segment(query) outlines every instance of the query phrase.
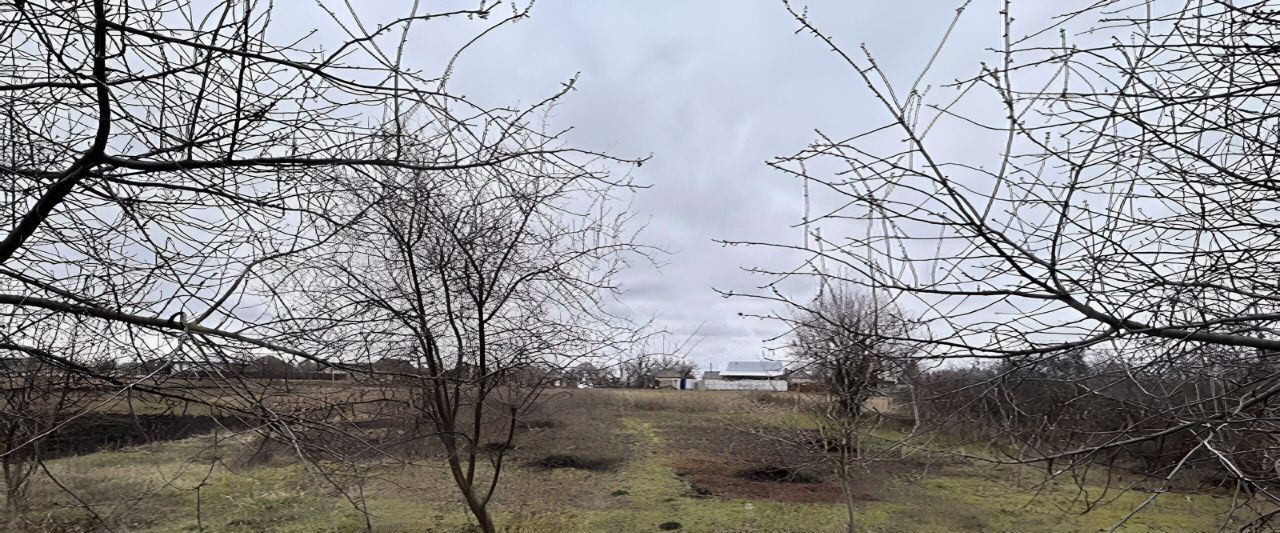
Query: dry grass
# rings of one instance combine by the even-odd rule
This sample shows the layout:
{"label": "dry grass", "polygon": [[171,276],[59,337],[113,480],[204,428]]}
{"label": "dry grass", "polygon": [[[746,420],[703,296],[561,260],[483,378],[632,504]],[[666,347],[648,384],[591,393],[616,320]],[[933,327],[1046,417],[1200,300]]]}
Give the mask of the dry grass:
{"label": "dry grass", "polygon": [[[652,531],[678,524],[681,531],[840,531],[844,512],[838,487],[812,458],[823,453],[820,444],[798,451],[761,436],[774,432],[803,435],[807,430],[800,396],[724,392],[575,390],[557,392],[540,411],[521,420],[494,505],[499,523],[511,531]],[[237,459],[253,448],[253,439],[202,437],[51,461],[51,471],[116,531],[362,531],[365,518],[315,471],[283,451],[266,464],[250,465]],[[1029,469],[991,469],[956,460],[938,461],[915,457],[868,466],[858,490],[859,514],[866,531],[1074,531],[1106,529],[1149,495],[1117,491],[1113,502],[1083,516],[1074,486],[1038,484],[1039,476]],[[429,454],[411,463],[369,461],[362,471],[342,471],[344,488],[362,494],[378,531],[466,531],[470,528],[438,456]],[[1132,530],[1208,531],[1217,529],[1228,497],[1208,493],[1162,496]],[[7,529],[17,531],[86,531],[99,524],[67,494],[42,477],[33,488],[31,509],[20,516],[7,516]]]}

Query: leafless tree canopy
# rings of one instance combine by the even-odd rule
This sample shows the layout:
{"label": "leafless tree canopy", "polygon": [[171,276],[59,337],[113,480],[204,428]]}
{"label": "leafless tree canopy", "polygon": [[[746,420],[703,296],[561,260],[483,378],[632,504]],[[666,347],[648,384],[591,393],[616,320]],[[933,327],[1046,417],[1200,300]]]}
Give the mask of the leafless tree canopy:
{"label": "leafless tree canopy", "polygon": [[[529,7],[480,2],[472,9],[437,13],[415,2],[393,19],[373,21],[353,3],[342,8],[245,1],[11,1],[0,8],[0,182],[5,232],[0,238],[0,302],[6,315],[0,349],[56,370],[6,376],[5,423],[15,427],[3,456],[10,460],[51,426],[79,415],[89,406],[48,397],[88,388],[94,401],[142,392],[167,401],[201,403],[239,418],[240,429],[257,435],[263,451],[279,441],[306,460],[360,510],[358,460],[371,454],[414,460],[360,428],[406,404],[416,406],[434,434],[444,442],[460,488],[487,531],[494,529],[482,507],[497,485],[501,445],[481,483],[475,472],[495,438],[485,417],[498,410],[508,443],[517,417],[536,405],[540,387],[567,363],[596,356],[626,342],[633,326],[601,311],[635,245],[624,198],[637,187],[608,170],[620,160],[567,147],[545,124],[545,112],[574,85],[523,108],[484,106],[450,93],[449,77],[469,46],[494,28],[527,16]],[[444,24],[467,24],[475,31],[450,50],[430,50],[434,72],[410,66],[409,36]],[[310,372],[351,386],[309,401],[280,400],[298,361]],[[339,41],[290,26],[297,8],[338,29]],[[193,393],[189,379],[212,380],[213,396]],[[33,404],[56,410],[42,421],[21,412]]]}
{"label": "leafless tree canopy", "polygon": [[[620,168],[641,162],[573,148],[553,126],[549,111],[574,85],[520,108],[472,101],[453,92],[450,79],[474,42],[529,13],[530,5],[478,1],[473,9],[436,12],[416,1],[389,19],[373,21],[356,2],[278,3],[243,0],[13,0],[0,5],[0,445],[8,510],[20,512],[28,481],[42,472],[105,528],[113,519],[60,483],[43,462],[55,452],[47,438],[107,405],[142,397],[166,414],[198,404],[259,461],[288,452],[372,522],[362,491],[375,463],[410,465],[440,458],[481,530],[498,530],[489,508],[516,433],[543,401],[550,382],[651,388],[662,370],[692,376],[685,346],[652,350],[644,328],[608,312],[623,269],[653,252],[639,244],[626,199],[639,188]],[[868,431],[863,404],[886,376],[909,377],[917,425],[889,450],[903,453],[931,430],[988,450],[982,461],[1043,464],[1048,480],[1095,476],[1121,467],[1160,482],[1136,513],[1184,477],[1235,489],[1234,505],[1260,528],[1276,523],[1280,501],[1280,206],[1278,202],[1280,9],[1267,1],[1102,0],[1037,21],[1032,8],[1004,0],[989,55],[962,78],[931,85],[957,25],[975,14],[966,0],[918,75],[897,81],[870,53],[830,35],[805,10],[786,5],[795,21],[863,83],[886,120],[863,131],[822,133],[805,149],[770,164],[805,184],[804,244],[751,243],[803,253],[804,264],[776,272],[755,297],[779,302],[794,357],[827,380],[818,448],[833,444],[846,493]],[[410,36],[461,24],[470,32],[444,50],[410,51]],[[295,27],[295,9],[310,9],[329,32]],[[785,288],[794,277],[813,282],[817,298]],[[810,217],[810,192],[823,209]],[[299,377],[328,384],[300,388]]]}
{"label": "leafless tree canopy", "polygon": [[863,448],[867,434],[876,428],[880,414],[867,409],[866,402],[872,397],[890,395],[890,385],[915,369],[918,346],[909,340],[917,324],[891,302],[881,300],[857,287],[844,283],[828,285],[823,283],[813,300],[794,309],[795,315],[788,320],[791,330],[787,347],[794,364],[792,372],[801,372],[817,378],[822,383],[822,394],[804,404],[817,425],[817,437],[803,432],[781,438],[800,449],[817,447],[826,452],[824,466],[838,477],[845,499],[849,532],[856,532],[858,523],[853,485],[867,462],[883,459],[892,448],[873,452]]}
{"label": "leafless tree canopy", "polygon": [[[329,15],[353,37],[343,43],[312,43],[305,34],[282,39],[270,5],[245,2],[102,2],[18,2],[2,8],[3,59],[4,199],[7,231],[0,248],[7,288],[0,301],[22,310],[23,321],[70,314],[110,321],[108,338],[135,341],[141,328],[272,346],[274,316],[264,311],[271,294],[249,296],[267,272],[280,268],[290,256],[323,243],[361,212],[335,208],[346,191],[334,175],[388,168],[430,173],[486,168],[530,156],[567,152],[552,136],[534,137],[525,132],[529,109],[484,108],[447,93],[448,69],[434,76],[402,66],[408,33],[452,20],[487,18],[491,4],[463,12],[429,13],[419,8],[378,26],[365,25],[357,12]],[[16,343],[24,338],[17,325],[7,333]],[[408,155],[403,138],[421,139]]]}
{"label": "leafless tree canopy", "polygon": [[885,383],[896,381],[915,360],[917,345],[905,340],[914,333],[915,323],[891,303],[883,302],[846,285],[827,287],[807,306],[799,309],[794,320],[789,349],[796,365],[794,371],[806,371],[823,381],[832,399],[833,408],[845,418],[857,420],[866,399]]}
{"label": "leafless tree canopy", "polygon": [[[1180,452],[1145,466],[1167,479],[1201,460],[1216,464],[1234,480],[1275,502],[1276,396],[1280,389],[1276,368],[1280,235],[1276,230],[1277,93],[1274,75],[1277,10],[1270,2],[1100,2],[1038,20],[1035,5],[1004,1],[990,56],[965,78],[930,86],[931,70],[949,60],[951,30],[971,18],[994,16],[964,3],[919,75],[895,80],[868,49],[845,42],[799,7],[789,9],[802,29],[832,51],[865,86],[888,120],[864,131],[821,133],[809,147],[772,165],[800,179],[833,209],[803,222],[816,227],[803,246],[768,244],[807,252],[812,263],[791,272],[766,272],[786,277],[811,276],[860,286],[920,315],[919,340],[929,361],[995,360],[995,365],[936,390],[935,400],[964,392],[949,408],[969,410],[978,396],[1013,418],[981,420],[992,433],[1006,435],[1022,414],[1046,423],[1014,461],[1068,459],[1075,465],[1101,460],[1115,451],[1188,438]],[[1065,375],[1051,370],[1065,358],[1088,348],[1094,360]],[[1061,383],[1051,403],[1026,403],[1049,389],[1029,388],[1028,381]],[[812,305],[775,290],[763,296],[807,309]],[[1066,405],[1087,411],[1105,404],[1112,415],[1076,411],[1062,418]],[[1072,434],[1045,440],[1050,424]]]}
{"label": "leafless tree canopy", "polygon": [[[572,364],[596,359],[625,347],[632,339],[633,324],[604,312],[602,304],[615,287],[613,278],[628,259],[641,257],[642,250],[629,239],[626,212],[614,212],[613,199],[631,185],[561,156],[547,154],[476,169],[436,172],[407,169],[383,169],[342,180],[350,193],[342,198],[352,209],[367,210],[367,215],[337,232],[334,245],[307,255],[304,264],[274,285],[306,320],[298,321],[298,338],[316,352],[337,347],[344,363],[368,362],[381,377],[410,381],[412,393],[397,404],[424,419],[424,436],[441,440],[454,479],[483,529],[495,530],[486,508],[498,484],[504,456],[519,421],[539,405],[542,388]],[[398,360],[407,364],[378,371],[377,361]],[[415,141],[412,149],[429,150]]]}

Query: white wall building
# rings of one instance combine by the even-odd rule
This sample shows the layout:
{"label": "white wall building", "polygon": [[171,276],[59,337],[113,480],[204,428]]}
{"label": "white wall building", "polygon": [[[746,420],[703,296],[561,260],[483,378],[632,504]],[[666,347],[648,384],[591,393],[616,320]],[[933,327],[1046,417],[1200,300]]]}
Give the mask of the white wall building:
{"label": "white wall building", "polygon": [[713,372],[706,373],[698,384],[698,388],[705,390],[743,390],[786,391],[787,387],[785,363],[775,361],[733,361],[728,363],[726,369],[715,373],[714,378],[707,376]]}

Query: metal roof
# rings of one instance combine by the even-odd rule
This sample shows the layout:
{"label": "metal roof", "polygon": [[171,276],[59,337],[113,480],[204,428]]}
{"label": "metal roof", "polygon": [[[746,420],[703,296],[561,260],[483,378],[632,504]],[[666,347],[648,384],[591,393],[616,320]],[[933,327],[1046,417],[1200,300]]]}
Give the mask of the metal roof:
{"label": "metal roof", "polygon": [[780,376],[785,373],[785,363],[777,361],[732,361],[727,364],[727,368],[719,373],[723,377],[765,377]]}

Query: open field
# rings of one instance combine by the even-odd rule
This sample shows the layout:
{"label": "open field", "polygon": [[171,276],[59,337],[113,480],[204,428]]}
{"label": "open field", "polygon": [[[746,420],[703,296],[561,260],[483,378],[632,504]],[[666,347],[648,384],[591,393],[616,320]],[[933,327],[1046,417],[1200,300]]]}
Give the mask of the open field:
{"label": "open field", "polygon": [[[796,396],[640,390],[559,390],[541,413],[523,422],[494,504],[499,527],[509,531],[759,531],[843,531],[846,512],[838,485],[813,460],[821,450],[794,450],[767,437],[774,431],[802,431],[810,421],[791,406]],[[97,520],[43,475],[33,482],[29,509],[20,516],[6,516],[8,529],[19,531],[83,531],[100,522],[117,531],[364,531],[366,519],[324,479],[283,450],[251,463],[245,460],[254,447],[248,439],[224,432],[56,459],[47,463],[51,473],[77,498],[93,505]],[[1083,493],[1071,482],[1043,483],[1041,472],[1027,467],[995,467],[952,456],[916,454],[867,465],[856,487],[860,528],[867,531],[1096,531],[1109,529],[1151,495],[1144,492],[1111,490],[1091,512],[1081,515],[1086,499],[1098,499],[1101,488]],[[469,531],[471,527],[444,468],[430,457],[413,464],[370,462],[361,476],[338,481],[364,495],[375,531]],[[1168,494],[1162,496],[1122,528],[1126,531],[1216,531],[1231,500],[1230,493]]]}

